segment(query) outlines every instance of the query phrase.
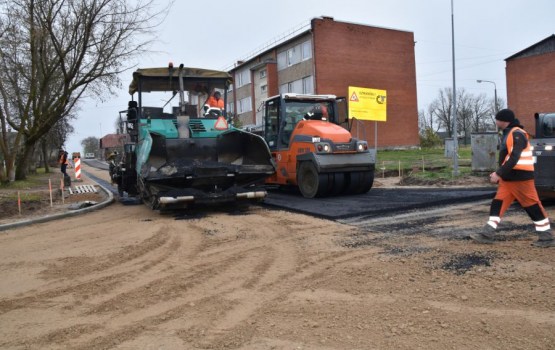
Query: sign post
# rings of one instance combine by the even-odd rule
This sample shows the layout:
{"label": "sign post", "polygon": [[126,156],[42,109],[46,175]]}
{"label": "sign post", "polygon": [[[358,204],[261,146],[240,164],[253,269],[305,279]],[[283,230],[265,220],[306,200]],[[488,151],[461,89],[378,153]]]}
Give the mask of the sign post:
{"label": "sign post", "polygon": [[349,115],[349,119],[366,120],[371,120],[375,121],[375,148],[377,151],[377,121],[386,121],[387,117],[387,94],[386,90],[366,88],[356,87],[349,86],[349,102],[348,107]]}

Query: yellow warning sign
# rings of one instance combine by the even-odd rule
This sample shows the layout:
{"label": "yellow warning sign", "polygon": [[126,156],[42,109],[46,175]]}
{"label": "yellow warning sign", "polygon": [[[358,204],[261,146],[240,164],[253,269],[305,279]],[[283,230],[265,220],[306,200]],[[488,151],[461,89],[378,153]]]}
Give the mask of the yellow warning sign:
{"label": "yellow warning sign", "polygon": [[349,113],[349,118],[355,118],[359,120],[363,120],[386,121],[387,113],[387,95],[386,90],[356,87],[349,86],[349,101],[348,105]]}

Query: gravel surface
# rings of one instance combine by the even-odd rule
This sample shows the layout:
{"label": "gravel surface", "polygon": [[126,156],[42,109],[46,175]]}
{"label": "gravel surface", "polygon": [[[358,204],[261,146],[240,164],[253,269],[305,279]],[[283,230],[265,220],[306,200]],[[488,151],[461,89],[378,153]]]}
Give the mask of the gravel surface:
{"label": "gravel surface", "polygon": [[[161,215],[143,205],[127,206],[116,203],[104,209],[76,217],[0,232],[0,349],[552,349],[555,342],[555,249],[541,249],[529,246],[534,238],[532,225],[525,213],[516,206],[510,209],[494,245],[482,246],[465,239],[466,234],[482,227],[488,215],[488,202],[410,212],[395,216],[337,222],[291,212],[252,206]],[[555,216],[555,208],[547,207],[550,217]],[[88,169],[100,177],[104,172]]]}

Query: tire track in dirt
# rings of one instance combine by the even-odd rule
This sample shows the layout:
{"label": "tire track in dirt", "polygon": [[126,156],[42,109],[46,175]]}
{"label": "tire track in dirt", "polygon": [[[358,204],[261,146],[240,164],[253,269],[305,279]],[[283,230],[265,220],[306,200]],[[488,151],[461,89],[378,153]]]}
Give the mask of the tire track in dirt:
{"label": "tire track in dirt", "polygon": [[[132,276],[141,274],[166,260],[170,254],[178,248],[179,244],[171,244],[170,237],[166,232],[167,228],[163,227],[148,238],[138,244],[126,246],[113,253],[91,257],[76,257],[72,256],[45,263],[48,267],[37,275],[44,279],[55,279],[60,281],[49,284],[46,290],[34,291],[29,295],[25,295],[11,299],[8,303],[0,299],[0,314],[12,310],[32,304],[38,306],[44,302],[48,304],[48,300],[57,298],[63,295],[72,295],[78,298],[89,298],[95,295],[104,294],[122,284]],[[136,261],[153,253],[158,257],[149,259],[147,263]],[[67,285],[67,278],[73,278],[72,285]],[[130,264],[121,271],[113,271]],[[156,253],[159,249],[164,252]]]}
{"label": "tire track in dirt", "polygon": [[454,313],[472,313],[478,315],[506,318],[508,317],[513,318],[519,318],[529,322],[540,324],[546,324],[555,325],[555,312],[532,310],[534,311],[511,309],[506,309],[487,307],[471,307],[458,304],[435,301],[428,301],[427,303],[433,307],[442,310],[448,311]]}
{"label": "tire track in dirt", "polygon": [[[547,251],[534,251],[533,262],[525,263],[527,254],[462,276],[441,268],[456,253],[487,253],[492,247],[475,247],[460,239],[446,239],[457,223],[444,214],[413,213],[392,220],[406,220],[419,234],[401,226],[394,232],[386,230],[390,218],[368,220],[361,226],[340,224],[286,212],[255,208],[239,215],[209,211],[200,219],[151,216],[142,207],[122,208],[125,219],[115,211],[86,217],[96,222],[76,236],[67,231],[65,239],[48,233],[44,243],[34,243],[33,250],[44,253],[34,261],[50,268],[46,275],[34,274],[42,283],[41,287],[5,297],[1,302],[17,301],[20,296],[29,297],[19,308],[0,315],[0,322],[8,327],[0,330],[0,347],[19,348],[82,349],[116,348],[223,349],[281,348],[332,349],[394,348],[409,349],[428,344],[432,349],[460,348],[465,344],[477,345],[472,335],[482,335],[487,345],[497,344],[501,348],[546,348],[552,338],[548,332],[553,323],[537,323],[548,318],[554,309],[551,303],[537,315],[538,305],[523,302],[526,296],[539,300],[552,284],[552,258]],[[480,208],[467,209],[452,210],[465,225],[473,228]],[[527,292],[525,296],[510,296],[503,291],[508,282]],[[16,269],[23,267],[15,254],[0,265]],[[505,297],[510,304],[482,299],[481,294]],[[83,255],[83,274],[73,272],[72,261],[78,266]],[[63,290],[68,291],[48,298],[40,292]],[[492,334],[482,333],[483,322],[491,326]],[[90,257],[99,257],[98,271],[94,269]],[[495,247],[506,251],[510,242]],[[54,249],[57,244],[67,248],[61,252]],[[516,338],[524,333],[529,333],[523,341]],[[509,320],[502,320],[500,315],[510,315]],[[499,287],[490,285],[492,280],[499,282]],[[537,282],[539,272],[546,276]],[[492,312],[480,315],[482,308]],[[350,246],[346,242],[366,243]]]}

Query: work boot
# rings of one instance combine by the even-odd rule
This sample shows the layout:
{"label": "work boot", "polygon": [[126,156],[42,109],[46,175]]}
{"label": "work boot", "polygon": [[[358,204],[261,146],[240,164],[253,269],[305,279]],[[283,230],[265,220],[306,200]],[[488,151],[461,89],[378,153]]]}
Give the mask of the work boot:
{"label": "work boot", "polygon": [[480,232],[476,233],[472,233],[468,236],[477,243],[486,244],[493,244],[494,242],[495,229],[491,226],[487,224],[486,224],[484,228],[482,228]]}
{"label": "work boot", "polygon": [[555,247],[555,241],[553,237],[552,233],[549,229],[549,231],[541,232],[538,233],[538,240],[531,244],[533,245],[533,246],[545,248],[550,247]]}

